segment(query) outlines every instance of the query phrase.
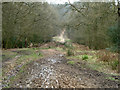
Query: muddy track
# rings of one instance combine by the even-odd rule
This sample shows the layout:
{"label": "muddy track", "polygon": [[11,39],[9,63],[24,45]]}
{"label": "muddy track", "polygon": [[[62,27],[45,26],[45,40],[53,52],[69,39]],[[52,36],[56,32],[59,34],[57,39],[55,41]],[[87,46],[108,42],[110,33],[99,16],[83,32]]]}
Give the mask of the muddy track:
{"label": "muddy track", "polygon": [[118,82],[112,81],[105,79],[106,75],[100,72],[95,71],[90,69],[79,67],[81,66],[77,67],[70,65],[68,65],[67,62],[66,57],[65,59],[64,54],[58,51],[52,50],[43,50],[42,52],[46,57],[43,58],[33,62],[29,64],[25,74],[21,77],[22,78],[18,80],[11,86],[15,87],[26,88],[117,88],[118,86]]}

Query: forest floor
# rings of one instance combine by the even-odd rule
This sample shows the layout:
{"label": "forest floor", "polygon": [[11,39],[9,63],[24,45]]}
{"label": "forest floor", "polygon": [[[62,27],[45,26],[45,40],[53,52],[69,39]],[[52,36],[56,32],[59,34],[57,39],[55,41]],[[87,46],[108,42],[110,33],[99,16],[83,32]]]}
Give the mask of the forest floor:
{"label": "forest floor", "polygon": [[[71,55],[69,56],[67,55],[67,51],[68,49],[63,45],[57,46],[53,44],[49,43],[49,45],[45,44],[39,47],[28,48],[14,49],[3,50],[2,55],[3,59],[2,64],[2,87],[5,88],[12,88],[10,87],[19,88],[68,88],[118,88],[118,87],[120,76],[116,71],[111,69],[110,66],[104,63],[100,63],[96,58],[96,54],[95,54],[97,51],[89,49],[83,45],[79,45],[75,44],[73,46],[77,49],[74,49],[75,55]],[[84,55],[84,54],[88,55],[88,59],[86,60],[82,60],[80,55]]]}

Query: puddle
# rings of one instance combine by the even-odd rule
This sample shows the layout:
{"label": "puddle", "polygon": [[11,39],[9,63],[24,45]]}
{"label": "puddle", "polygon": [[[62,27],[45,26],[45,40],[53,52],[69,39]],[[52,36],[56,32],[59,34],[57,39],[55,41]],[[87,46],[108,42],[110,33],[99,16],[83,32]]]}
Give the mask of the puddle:
{"label": "puddle", "polygon": [[49,59],[47,60],[53,64],[57,62],[56,59]]}
{"label": "puddle", "polygon": [[56,71],[54,67],[54,64],[58,62],[60,62],[60,60],[58,58],[55,57],[46,59],[48,62],[44,64],[40,65],[42,64],[35,62],[34,65],[35,68],[31,70],[30,76],[31,75],[28,79],[28,81],[26,81],[27,85],[26,83],[26,87],[32,87],[33,83],[35,84],[36,80],[35,82],[36,79],[38,83],[39,81],[39,87],[42,88],[47,88],[54,87],[52,88],[58,87],[59,83],[58,85],[57,75],[58,76]]}
{"label": "puddle", "polygon": [[[30,64],[31,65],[27,68],[29,69],[27,73],[29,73],[24,77],[23,75],[22,80],[19,81],[14,84],[16,86],[14,87],[25,88],[37,88],[35,87],[40,88],[73,88],[78,87],[76,88],[81,88],[88,87],[86,88],[97,87],[102,87],[104,86],[102,85],[106,85],[106,86],[103,87],[106,87],[108,86],[102,82],[97,82],[98,78],[90,78],[90,75],[87,76],[86,74],[90,74],[84,70],[84,73],[81,68],[81,70],[77,70],[71,67],[67,66],[63,64],[62,60],[64,60],[64,59],[62,54],[56,55],[56,54],[53,56],[47,57],[43,59],[38,60],[40,61],[35,61],[34,63]],[[18,70],[19,70],[20,65],[19,64],[15,71]],[[106,81],[105,83],[107,82],[109,85],[109,82]],[[58,62],[61,62],[61,64],[59,63],[58,65]],[[114,87],[116,87],[115,85],[117,84],[114,84]],[[10,74],[9,76],[11,76]],[[111,86],[112,88],[112,85]]]}
{"label": "puddle", "polygon": [[[31,73],[32,76],[29,78],[28,77],[28,81],[25,82],[27,83],[26,87],[32,87],[33,82],[35,84],[36,81],[39,82],[39,87],[45,88],[49,88],[54,86],[50,86],[54,83],[53,82],[57,84],[58,84],[58,81],[56,77],[57,75],[56,76],[56,71],[55,71],[53,66],[51,65],[43,65],[39,66],[39,63],[34,64],[37,65],[38,65],[36,69],[38,70],[36,71],[35,69],[35,72],[32,68]],[[39,81],[40,79],[40,83]]]}
{"label": "puddle", "polygon": [[[53,67],[54,66],[49,66],[51,65],[47,66],[42,66],[41,72],[40,73],[42,77],[41,79],[45,79],[44,80],[41,85],[41,87],[46,87],[47,89],[50,85],[51,84],[55,81],[56,81],[56,73]],[[52,86],[51,85],[51,87],[52,87]]]}

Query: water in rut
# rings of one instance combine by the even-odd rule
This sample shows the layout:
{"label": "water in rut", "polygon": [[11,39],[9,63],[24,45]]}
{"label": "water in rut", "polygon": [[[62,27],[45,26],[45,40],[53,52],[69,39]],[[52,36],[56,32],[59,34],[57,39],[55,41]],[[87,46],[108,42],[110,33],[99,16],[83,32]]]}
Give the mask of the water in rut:
{"label": "water in rut", "polygon": [[24,73],[22,77],[15,82],[14,81],[13,87],[17,87],[24,88],[26,87],[31,88],[90,88],[107,87],[117,87],[117,83],[116,82],[112,82],[104,78],[105,76],[104,74],[96,71],[80,67],[78,68],[77,66],[77,68],[73,66],[66,64],[67,60],[64,56],[64,54],[56,50],[52,49],[47,49],[49,50],[42,50],[43,53],[46,57],[43,58],[33,62],[29,64],[25,74]]}
{"label": "water in rut", "polygon": [[[38,83],[36,84],[35,82],[35,86],[38,87],[48,88],[53,87],[58,87],[59,85],[57,77],[58,76],[54,66],[56,64],[54,63],[59,63],[60,61],[58,57],[62,56],[63,55],[58,56],[57,54],[56,57],[56,58],[47,57],[45,60],[47,61],[42,61],[43,64],[42,65],[38,62],[36,62],[34,63],[35,71],[33,68],[31,72],[30,71],[31,76],[27,78],[29,79],[25,82],[28,82],[26,83],[27,87],[32,87],[30,86],[34,87],[33,83],[33,81]],[[41,81],[39,83],[36,81]],[[54,57],[53,55],[52,57]]]}

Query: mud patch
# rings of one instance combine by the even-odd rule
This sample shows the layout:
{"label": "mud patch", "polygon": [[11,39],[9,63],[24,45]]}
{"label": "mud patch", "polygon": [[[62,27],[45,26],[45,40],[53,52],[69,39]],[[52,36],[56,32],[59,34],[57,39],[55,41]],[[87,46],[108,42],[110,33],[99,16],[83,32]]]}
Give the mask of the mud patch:
{"label": "mud patch", "polygon": [[20,55],[29,55],[33,52],[31,52],[27,50],[12,50],[12,52],[15,52]]}
{"label": "mud patch", "polygon": [[17,79],[13,84],[12,82],[11,87],[24,88],[59,88],[118,88],[118,82],[114,81],[113,81],[106,79],[106,75],[103,73],[87,68],[82,67],[82,63],[81,63],[78,65],[68,65],[67,62],[68,61],[64,56],[64,54],[60,52],[53,49],[50,49],[46,50],[42,50],[42,53],[46,56],[41,59],[39,59],[28,64],[27,67],[24,72],[26,72],[25,73],[21,75],[19,79]]}

